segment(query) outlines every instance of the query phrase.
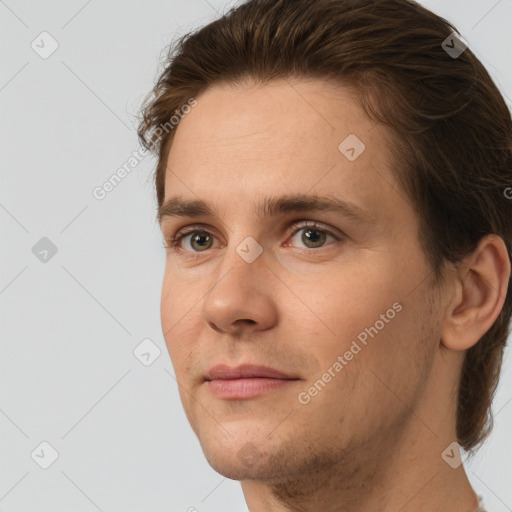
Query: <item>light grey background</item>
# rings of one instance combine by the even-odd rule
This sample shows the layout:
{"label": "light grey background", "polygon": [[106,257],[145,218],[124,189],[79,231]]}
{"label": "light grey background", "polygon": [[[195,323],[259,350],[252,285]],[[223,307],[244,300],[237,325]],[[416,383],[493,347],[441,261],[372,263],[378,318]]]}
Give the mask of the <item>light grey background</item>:
{"label": "light grey background", "polygon": [[[222,477],[209,467],[182,409],[174,374],[161,332],[159,305],[165,254],[154,217],[156,202],[151,180],[155,161],[148,155],[102,201],[93,197],[93,190],[108,180],[138,150],[135,116],[157,73],[161,52],[175,36],[209,22],[236,3],[217,0],[82,1],[46,1],[0,0],[0,217],[1,229],[0,304],[1,353],[0,362],[0,511],[7,512],[181,511],[218,512],[247,510],[239,483]],[[512,95],[512,70],[510,66],[512,0],[424,0],[423,5],[454,22],[509,100]],[[494,407],[497,422],[490,439],[466,469],[474,486],[494,512],[512,511],[512,365],[509,347]],[[147,367],[134,355],[134,349],[144,340],[161,354]],[[30,46],[34,40],[39,52],[50,50],[52,42],[42,31],[48,32],[59,47],[45,60]],[[59,456],[47,470],[40,467],[52,454],[42,442],[50,443]],[[44,253],[50,243],[45,237],[57,248],[57,254]]]}

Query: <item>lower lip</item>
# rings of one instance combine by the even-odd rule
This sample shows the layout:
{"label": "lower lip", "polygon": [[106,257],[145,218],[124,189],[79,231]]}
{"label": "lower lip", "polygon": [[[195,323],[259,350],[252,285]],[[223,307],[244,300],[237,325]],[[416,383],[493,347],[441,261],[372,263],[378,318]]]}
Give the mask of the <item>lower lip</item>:
{"label": "lower lip", "polygon": [[210,381],[206,381],[209,389],[216,397],[227,399],[239,399],[250,398],[264,393],[282,388],[298,379],[255,378],[242,378],[240,379],[217,379]]}

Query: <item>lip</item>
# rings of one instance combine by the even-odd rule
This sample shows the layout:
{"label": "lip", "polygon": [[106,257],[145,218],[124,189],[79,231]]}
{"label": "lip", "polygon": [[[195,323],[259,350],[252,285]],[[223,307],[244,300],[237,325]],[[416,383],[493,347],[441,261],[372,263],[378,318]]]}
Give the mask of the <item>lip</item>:
{"label": "lip", "polygon": [[230,379],[265,378],[292,380],[296,380],[296,377],[291,376],[273,368],[260,365],[246,364],[231,368],[224,364],[220,364],[213,367],[208,371],[205,377],[205,380],[210,381],[221,379],[227,380]]}
{"label": "lip", "polygon": [[248,399],[268,392],[277,390],[290,385],[294,382],[301,379],[286,374],[276,369],[264,366],[247,364],[232,368],[226,365],[218,365],[211,368],[205,378],[205,383],[211,393],[219,398],[226,399]]}

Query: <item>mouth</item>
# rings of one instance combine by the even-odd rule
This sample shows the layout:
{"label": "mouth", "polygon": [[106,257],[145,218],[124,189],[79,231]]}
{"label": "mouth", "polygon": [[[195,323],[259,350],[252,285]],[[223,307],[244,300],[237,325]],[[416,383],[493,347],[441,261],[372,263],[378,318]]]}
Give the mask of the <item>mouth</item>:
{"label": "mouth", "polygon": [[272,391],[276,391],[284,388],[301,379],[297,377],[290,375],[273,368],[257,365],[243,365],[233,368],[231,368],[226,365],[217,365],[210,369],[205,378],[205,383],[211,393],[219,398],[226,399],[248,399]]}

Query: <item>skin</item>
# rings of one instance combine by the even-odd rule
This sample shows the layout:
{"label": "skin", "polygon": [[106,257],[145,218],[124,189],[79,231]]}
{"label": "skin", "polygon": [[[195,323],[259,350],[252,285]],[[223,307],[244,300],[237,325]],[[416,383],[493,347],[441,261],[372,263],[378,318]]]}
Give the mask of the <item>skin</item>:
{"label": "skin", "polygon": [[[464,354],[489,329],[503,306],[510,265],[502,239],[488,235],[460,266],[448,267],[444,286],[434,290],[430,281],[432,274],[418,241],[418,218],[393,176],[386,129],[371,122],[348,90],[319,79],[278,80],[266,85],[215,85],[196,98],[199,104],[180,121],[167,161],[165,200],[172,196],[206,200],[218,210],[214,217],[162,219],[162,234],[168,238],[184,227],[198,224],[214,238],[208,243],[191,243],[193,235],[185,236],[177,250],[168,249],[161,298],[162,329],[175,372],[185,413],[210,465],[223,476],[240,481],[250,511],[344,511],[349,512],[476,511],[479,504],[462,465],[453,470],[440,455],[456,439],[455,424],[456,391]],[[271,366],[300,379],[251,399],[227,400],[214,396],[203,381],[206,370],[218,363],[233,366],[248,362]],[[274,218],[259,218],[248,208],[266,197],[295,192],[323,195],[330,194],[357,204],[376,219],[370,224],[360,224],[332,212],[290,213]],[[299,402],[298,395],[312,387],[365,328],[372,326],[396,302],[403,307],[306,405]],[[308,245],[304,229],[292,228],[297,220],[315,221],[344,239],[329,237]],[[356,134],[367,148],[355,161],[349,161],[337,147],[350,134]],[[250,264],[235,251],[249,235],[260,244],[263,253]]]}

